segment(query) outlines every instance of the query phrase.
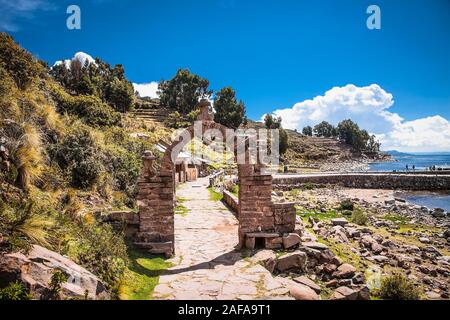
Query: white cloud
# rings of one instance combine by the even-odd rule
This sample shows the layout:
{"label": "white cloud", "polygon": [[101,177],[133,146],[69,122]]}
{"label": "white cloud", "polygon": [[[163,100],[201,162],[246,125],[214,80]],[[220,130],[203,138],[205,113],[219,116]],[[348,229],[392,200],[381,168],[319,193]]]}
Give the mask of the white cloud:
{"label": "white cloud", "polygon": [[63,61],[56,61],[54,64],[54,66],[59,65],[62,63],[64,63],[67,68],[70,69],[71,60],[72,61],[76,60],[80,61],[82,66],[84,66],[87,60],[90,65],[92,63],[96,65],[95,61],[93,58],[93,57],[86,53],[82,52],[77,52],[71,59],[67,59]]}
{"label": "white cloud", "polygon": [[273,114],[282,117],[284,128],[301,130],[305,125],[314,125],[324,120],[336,125],[340,121],[350,118],[371,133],[376,134],[382,143],[382,148],[386,150],[393,149],[409,152],[414,151],[450,151],[450,121],[438,115],[406,122],[399,114],[388,111],[394,104],[393,95],[387,92],[376,84],[364,87],[360,87],[350,84],[342,87],[335,87],[328,91],[322,96],[317,96],[311,100],[307,100],[297,103],[291,108],[274,110]]}
{"label": "white cloud", "polygon": [[158,86],[158,82],[152,82],[148,83],[143,83],[141,84],[133,83],[134,90],[138,92],[141,97],[159,98],[159,95],[157,94]]}

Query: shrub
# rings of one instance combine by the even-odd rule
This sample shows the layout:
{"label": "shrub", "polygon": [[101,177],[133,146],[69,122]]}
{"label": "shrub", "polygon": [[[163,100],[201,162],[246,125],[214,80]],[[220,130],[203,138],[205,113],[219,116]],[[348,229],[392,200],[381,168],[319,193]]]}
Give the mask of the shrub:
{"label": "shrub", "polygon": [[52,157],[58,164],[62,168],[67,168],[71,174],[71,186],[79,188],[87,188],[92,186],[97,179],[103,169],[103,166],[100,160],[100,150],[94,139],[87,128],[80,127],[69,133],[61,142],[50,147],[50,153]]}
{"label": "shrub", "polygon": [[400,274],[395,274],[390,276],[383,278],[381,282],[381,287],[378,294],[380,298],[384,299],[393,300],[420,300],[420,291],[416,288],[415,288],[414,284],[402,275]]}
{"label": "shrub", "polygon": [[102,102],[98,97],[94,96],[79,96],[77,97],[73,97],[66,108],[69,112],[78,116],[83,119],[86,124],[94,126],[111,126],[120,124],[121,118],[120,114],[116,112],[108,105]]}
{"label": "shrub", "polygon": [[113,231],[111,226],[106,224],[101,225],[96,223],[88,224],[83,224],[77,225],[75,237],[69,245],[68,254],[78,263],[82,265],[95,274],[104,281],[107,287],[112,290],[117,289],[118,283],[122,276],[127,263],[127,257],[126,246],[124,242],[123,235]]}
{"label": "shrub", "polygon": [[117,111],[122,112],[126,112],[130,110],[133,106],[134,96],[134,90],[132,84],[128,81],[124,79],[120,81],[116,76],[109,84],[106,89],[105,97],[108,102],[112,104]]}
{"label": "shrub", "polygon": [[130,197],[134,192],[135,186],[140,173],[141,165],[141,160],[137,153],[131,153],[121,148],[117,147],[109,147],[105,153],[105,165],[108,172],[111,172],[114,181],[113,182],[115,189],[125,191]]}
{"label": "shrub", "polygon": [[351,217],[351,222],[360,225],[366,225],[368,221],[367,213],[366,215],[362,210],[358,209],[356,210],[354,210]]}
{"label": "shrub", "polygon": [[30,293],[23,285],[23,284],[18,281],[10,283],[6,288],[0,289],[0,300],[31,300],[32,298],[31,294]]}
{"label": "shrub", "polygon": [[354,206],[353,202],[349,199],[347,199],[340,202],[339,210],[347,210],[352,211],[354,210]]}

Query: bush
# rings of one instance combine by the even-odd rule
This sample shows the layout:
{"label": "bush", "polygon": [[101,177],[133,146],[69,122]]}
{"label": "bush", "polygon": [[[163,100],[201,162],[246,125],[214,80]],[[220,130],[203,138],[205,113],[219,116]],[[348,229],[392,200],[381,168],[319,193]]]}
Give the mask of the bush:
{"label": "bush", "polygon": [[353,202],[349,199],[348,199],[341,201],[339,208],[339,210],[345,211],[344,210],[352,211],[354,210],[354,206]]}
{"label": "bush", "polygon": [[381,283],[381,287],[379,291],[379,297],[383,299],[394,300],[420,300],[420,291],[416,288],[413,283],[400,274],[395,274],[390,276],[383,278]]}
{"label": "bush", "polygon": [[93,223],[94,224],[81,224],[76,227],[75,239],[69,244],[68,255],[73,258],[76,262],[80,264],[98,276],[103,280],[109,289],[116,290],[127,264],[127,253],[124,239],[122,234],[115,233],[110,225]]}
{"label": "bush", "polygon": [[356,210],[354,210],[351,217],[351,222],[360,225],[366,225],[368,221],[368,217],[367,216],[362,210],[358,209]]}
{"label": "bush", "polygon": [[119,125],[121,120],[120,114],[116,112],[108,105],[102,102],[98,97],[94,96],[79,96],[77,97],[73,97],[70,102],[66,107],[70,113],[74,114],[82,118],[85,123],[89,125],[96,126],[110,126]]}
{"label": "bush", "polygon": [[61,168],[66,169],[71,172],[71,186],[78,188],[87,188],[92,186],[95,182],[103,169],[103,166],[100,160],[100,150],[94,139],[87,128],[81,127],[70,132],[60,143],[50,146],[50,153],[52,157],[58,164]]}
{"label": "bush", "polygon": [[131,153],[124,149],[119,147],[114,147],[110,146],[105,152],[105,165],[108,172],[112,173],[114,189],[123,191],[127,193],[127,195],[132,196],[141,170],[141,161],[140,156],[136,153]]}
{"label": "bush", "polygon": [[32,298],[31,294],[30,293],[23,285],[23,284],[18,281],[10,283],[6,288],[0,289],[0,300],[31,300]]}

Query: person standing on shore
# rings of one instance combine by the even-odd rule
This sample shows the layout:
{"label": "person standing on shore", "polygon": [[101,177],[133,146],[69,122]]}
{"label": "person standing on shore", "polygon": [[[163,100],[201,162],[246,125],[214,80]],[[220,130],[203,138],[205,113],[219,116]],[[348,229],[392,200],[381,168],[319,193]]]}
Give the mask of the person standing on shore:
{"label": "person standing on shore", "polygon": [[406,164],[406,171],[410,170],[409,169],[408,164]]}

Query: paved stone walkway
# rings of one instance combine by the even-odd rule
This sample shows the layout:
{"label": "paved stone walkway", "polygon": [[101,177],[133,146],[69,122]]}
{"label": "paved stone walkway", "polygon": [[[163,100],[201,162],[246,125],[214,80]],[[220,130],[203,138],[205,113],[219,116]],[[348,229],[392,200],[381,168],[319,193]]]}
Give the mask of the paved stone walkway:
{"label": "paved stone walkway", "polygon": [[289,299],[288,290],[282,282],[273,278],[269,271],[234,249],[238,242],[238,221],[222,202],[210,200],[210,195],[207,189],[208,178],[202,178],[196,181],[184,184],[177,189],[177,196],[187,200],[182,204],[190,211],[185,215],[175,215],[176,254],[170,261],[175,265],[160,276],[159,283],[156,287],[153,294],[153,299],[187,299],[191,300],[218,299]]}

